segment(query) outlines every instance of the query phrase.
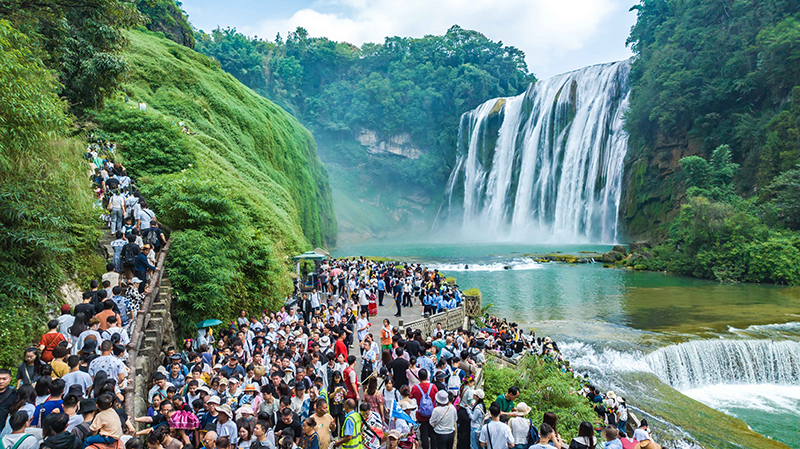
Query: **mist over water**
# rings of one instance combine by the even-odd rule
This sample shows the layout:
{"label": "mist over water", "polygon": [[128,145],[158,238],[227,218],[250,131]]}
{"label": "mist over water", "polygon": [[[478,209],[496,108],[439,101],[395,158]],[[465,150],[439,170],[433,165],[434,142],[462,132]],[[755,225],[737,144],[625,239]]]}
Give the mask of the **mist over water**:
{"label": "mist over water", "polygon": [[487,241],[564,242],[576,243],[597,242],[613,243],[619,240],[618,213],[621,195],[624,159],[627,149],[628,136],[624,129],[623,115],[628,106],[630,60],[587,67],[532,84],[527,92],[516,97],[493,99],[462,116],[459,131],[457,160],[448,182],[445,195],[434,228],[457,228],[457,237]]}

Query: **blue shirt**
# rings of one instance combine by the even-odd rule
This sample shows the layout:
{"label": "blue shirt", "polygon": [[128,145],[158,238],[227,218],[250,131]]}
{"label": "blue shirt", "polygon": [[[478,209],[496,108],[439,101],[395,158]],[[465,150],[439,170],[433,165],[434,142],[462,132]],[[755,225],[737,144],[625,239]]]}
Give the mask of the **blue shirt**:
{"label": "blue shirt", "polygon": [[[355,420],[358,418],[354,418],[350,420],[345,419],[344,428],[343,436],[351,436],[355,437]],[[345,417],[347,418],[354,414],[359,414],[355,411],[353,411]]]}
{"label": "blue shirt", "polygon": [[148,269],[155,270],[156,268],[148,263],[147,257],[144,252],[140,252],[136,260],[134,271],[143,272],[147,271]]}
{"label": "blue shirt", "polygon": [[116,305],[119,311],[121,320],[121,326],[127,326],[129,322],[130,304],[126,296],[116,295],[111,297],[112,302]]}
{"label": "blue shirt", "polygon": [[377,282],[377,287],[378,291],[385,291],[386,286],[385,282],[381,279]]}

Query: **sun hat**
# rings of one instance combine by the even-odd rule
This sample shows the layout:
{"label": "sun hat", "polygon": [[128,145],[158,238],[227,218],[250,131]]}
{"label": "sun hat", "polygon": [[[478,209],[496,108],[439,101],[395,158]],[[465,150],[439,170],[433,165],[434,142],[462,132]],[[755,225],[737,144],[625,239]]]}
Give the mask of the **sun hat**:
{"label": "sun hat", "polygon": [[437,403],[441,405],[445,405],[448,404],[449,400],[449,396],[447,392],[445,391],[439,391],[438,393],[437,391],[435,398]]}
{"label": "sun hat", "polygon": [[258,391],[255,385],[255,384],[250,383],[245,387],[244,392],[256,392]]}
{"label": "sun hat", "polygon": [[516,407],[517,411],[523,414],[524,415],[528,415],[526,414],[530,413],[531,409],[525,402],[519,402]]}
{"label": "sun hat", "polygon": [[614,391],[608,391],[606,395],[607,398],[611,399],[615,399],[616,397],[616,395]]}
{"label": "sun hat", "polygon": [[246,414],[252,415],[254,414],[254,410],[252,408],[249,404],[246,404],[238,408],[236,413],[239,415]]}
{"label": "sun hat", "polygon": [[219,363],[217,363],[217,364],[213,366],[213,369],[217,370],[222,368],[222,365]]}
{"label": "sun hat", "polygon": [[330,346],[330,337],[326,336],[324,336],[320,338],[320,346],[324,348]]}
{"label": "sun hat", "polygon": [[400,438],[400,432],[396,430],[391,430],[387,433],[387,437],[399,440]]}
{"label": "sun hat", "polygon": [[485,393],[483,389],[475,389],[474,391],[473,389],[473,394],[479,398],[481,400],[485,398]]}
{"label": "sun hat", "polygon": [[225,404],[223,404],[216,408],[216,409],[219,413],[223,413],[226,414],[231,420],[233,417],[233,413],[229,405]]}
{"label": "sun hat", "polygon": [[213,404],[211,403],[218,405],[221,403],[220,397],[218,396],[212,396],[208,401],[209,404]]}
{"label": "sun hat", "polygon": [[141,280],[137,277],[133,277],[130,281],[131,284],[136,284],[141,283]]}
{"label": "sun hat", "polygon": [[219,382],[220,385],[228,385],[229,381],[227,378],[223,377],[221,377],[218,382]]}
{"label": "sun hat", "polygon": [[210,390],[206,385],[199,387],[195,390],[197,391],[199,395],[200,392],[204,392],[207,394],[211,394],[211,392]]}

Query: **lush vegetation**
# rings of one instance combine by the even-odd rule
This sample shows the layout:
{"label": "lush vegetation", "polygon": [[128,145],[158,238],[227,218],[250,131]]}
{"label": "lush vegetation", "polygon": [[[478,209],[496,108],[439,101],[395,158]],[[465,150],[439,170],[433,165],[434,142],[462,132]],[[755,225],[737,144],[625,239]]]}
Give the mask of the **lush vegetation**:
{"label": "lush vegetation", "polygon": [[[336,228],[325,168],[318,159],[313,138],[293,117],[223,72],[214,60],[150,33],[134,32],[125,35],[129,43],[124,55],[131,67],[121,93],[104,107],[89,114],[99,136],[119,143],[119,154],[164,224],[172,229],[173,244],[168,263],[168,272],[177,297],[177,321],[186,328],[207,317],[233,317],[239,309],[258,310],[275,308],[292,289],[286,257],[307,250],[310,245],[335,244]],[[144,114],[136,104],[140,100],[148,105]],[[181,131],[185,125],[192,134]]]}
{"label": "lush vegetation", "polygon": [[[210,34],[198,33],[197,49],[219,61],[222,67],[242,82],[291,112],[314,132],[320,147],[320,157],[327,163],[341,168],[332,179],[337,204],[347,210],[339,218],[349,224],[367,223],[376,229],[399,226],[425,211],[426,201],[410,214],[399,214],[410,209],[409,197],[439,198],[453,162],[460,115],[492,97],[515,95],[525,90],[534,79],[527,71],[523,51],[489,40],[480,33],[454,26],[443,35],[418,38],[389,37],[383,44],[365,44],[361,48],[320,38],[312,38],[300,27],[284,40],[279,35],[274,42],[244,36],[233,29],[215,30]],[[423,152],[418,159],[386,153],[372,154],[356,140],[363,132],[374,132],[380,140],[407,135],[411,146]]]}
{"label": "lush vegetation", "polygon": [[195,42],[194,31],[192,26],[189,22],[187,14],[181,9],[182,3],[175,0],[138,0],[137,7],[142,14],[146,16],[147,20],[146,27],[150,31],[162,33],[167,38],[190,48],[194,48]]}
{"label": "lush vegetation", "polygon": [[70,124],[66,111],[66,104],[58,97],[63,87],[56,81],[56,74],[46,68],[31,38],[14,29],[8,21],[0,19],[0,147],[0,271],[0,342],[0,367],[16,367],[26,346],[36,337],[48,316],[62,303],[58,287],[70,280],[83,284],[86,279],[103,271],[102,260],[93,252],[100,233],[93,212],[87,169],[81,158],[83,147],[79,141],[67,138],[67,131]]}
{"label": "lush vegetation", "polygon": [[666,238],[654,248],[631,256],[625,263],[637,269],[665,271],[728,282],[769,282],[800,285],[800,234],[789,228],[797,224],[800,199],[800,169],[788,170],[766,189],[765,200],[758,204],[755,198],[743,199],[734,193],[733,181],[739,165],[733,163],[730,148],[723,145],[714,150],[709,161],[694,155],[681,159],[680,164],[685,173],[688,201],[682,207],[678,216],[671,224]]}
{"label": "lush vegetation", "polygon": [[491,361],[484,366],[484,387],[486,395],[485,403],[487,406],[511,386],[519,386],[521,395],[516,402],[525,402],[532,410],[529,416],[537,427],[541,425],[544,412],[554,412],[558,418],[558,431],[566,445],[576,436],[581,421],[596,422],[598,418],[587,399],[574,393],[584,386],[571,374],[562,372],[558,364],[538,357],[525,357],[517,367],[501,367]]}
{"label": "lush vegetation", "polygon": [[628,193],[627,217],[631,234],[636,235],[651,231],[653,224],[666,222],[683,197],[683,188],[675,174],[676,151],[682,156],[693,154],[708,157],[718,145],[729,144],[733,160],[742,166],[734,183],[735,190],[746,197],[758,194],[782,172],[792,168],[800,161],[800,142],[797,135],[797,112],[789,110],[792,89],[800,84],[800,4],[797,0],[729,1],[703,0],[642,0],[638,6],[638,20],[631,33],[629,40],[636,55],[631,74],[632,93],[627,125],[631,138],[628,166],[631,177]]}

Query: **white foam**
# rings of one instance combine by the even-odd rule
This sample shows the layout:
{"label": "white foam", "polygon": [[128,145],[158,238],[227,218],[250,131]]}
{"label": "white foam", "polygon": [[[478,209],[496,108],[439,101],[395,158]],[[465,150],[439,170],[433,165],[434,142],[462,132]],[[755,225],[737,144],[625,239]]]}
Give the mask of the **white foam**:
{"label": "white foam", "polygon": [[684,394],[715,409],[734,415],[733,409],[748,409],[761,411],[767,413],[791,414],[800,417],[800,386],[793,386],[769,384],[748,384],[742,385],[718,384],[694,388],[680,391]]}
{"label": "white foam", "polygon": [[481,272],[492,272],[508,270],[532,270],[542,268],[542,264],[539,263],[530,258],[518,258],[510,261],[487,263],[454,263],[428,264],[429,269],[437,269],[443,272],[466,272],[470,271]]}
{"label": "white foam", "polygon": [[785,333],[795,334],[800,333],[800,322],[795,321],[793,322],[759,325],[751,325],[744,329],[740,329],[730,326],[728,327],[729,332],[737,334],[771,334],[775,333],[783,335]]}

